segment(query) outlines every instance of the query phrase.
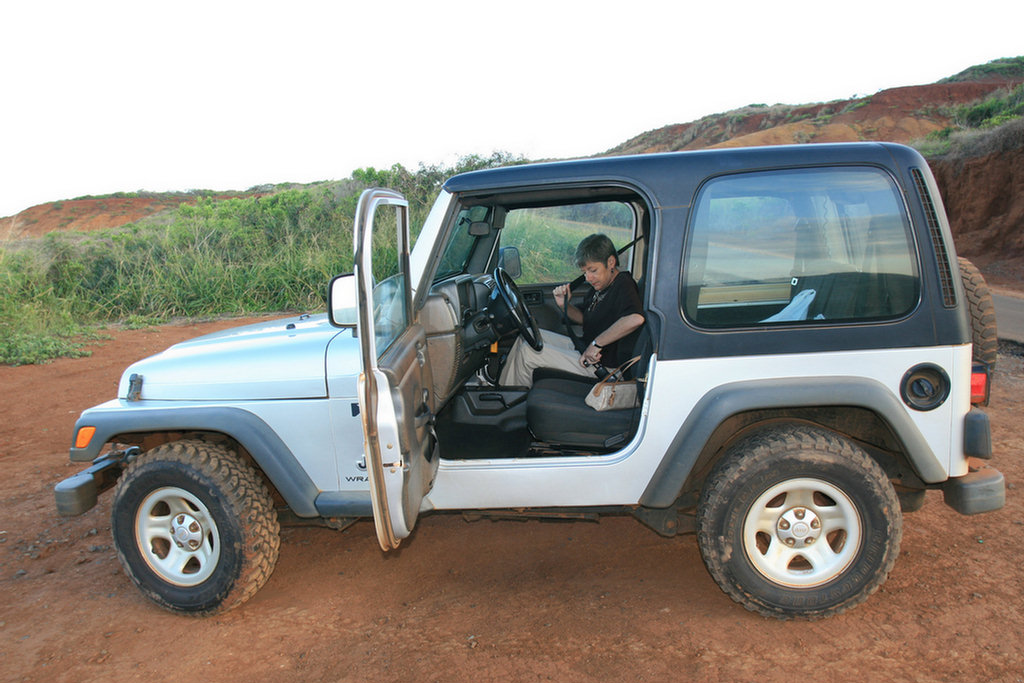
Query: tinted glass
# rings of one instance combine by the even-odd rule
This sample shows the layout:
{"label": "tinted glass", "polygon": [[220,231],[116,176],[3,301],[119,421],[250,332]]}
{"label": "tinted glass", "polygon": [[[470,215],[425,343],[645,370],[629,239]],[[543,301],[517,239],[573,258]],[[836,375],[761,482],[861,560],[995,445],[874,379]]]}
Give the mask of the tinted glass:
{"label": "tinted glass", "polygon": [[917,303],[919,288],[915,253],[901,196],[891,176],[875,168],[835,168],[762,172],[721,177],[706,184],[698,195],[689,239],[684,274],[683,312],[700,327],[724,327],[826,323],[894,318],[908,314]]}

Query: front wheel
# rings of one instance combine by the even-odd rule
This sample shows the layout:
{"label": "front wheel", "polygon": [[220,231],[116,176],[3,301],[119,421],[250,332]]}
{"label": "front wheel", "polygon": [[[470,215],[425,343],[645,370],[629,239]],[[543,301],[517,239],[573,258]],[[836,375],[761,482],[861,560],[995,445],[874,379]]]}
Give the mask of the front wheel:
{"label": "front wheel", "polygon": [[243,603],[266,582],[275,565],[279,549],[279,525],[269,492],[255,470],[226,447],[202,441],[192,440],[164,444],[142,455],[130,464],[115,489],[112,510],[112,532],[119,559],[128,576],[147,597],[170,611],[204,616],[225,611]]}
{"label": "front wheel", "polygon": [[707,479],[698,510],[698,543],[707,568],[722,590],[751,611],[782,619],[797,617],[812,619],[838,614],[862,602],[883,583],[898,556],[902,521],[897,494],[880,466],[861,449],[842,437],[818,428],[804,425],[772,428],[745,439],[731,447]]}

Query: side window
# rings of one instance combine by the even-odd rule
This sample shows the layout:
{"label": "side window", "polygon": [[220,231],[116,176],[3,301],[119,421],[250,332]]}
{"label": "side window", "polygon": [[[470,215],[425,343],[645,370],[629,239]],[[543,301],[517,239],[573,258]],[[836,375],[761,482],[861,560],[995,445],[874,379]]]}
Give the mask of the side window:
{"label": "side window", "polygon": [[378,360],[391,344],[408,326],[408,288],[400,254],[402,249],[402,209],[384,204],[376,209],[372,226],[372,271],[375,284],[372,291],[372,310],[375,344]]}
{"label": "side window", "polygon": [[888,319],[907,315],[917,303],[919,287],[916,258],[901,197],[891,177],[875,168],[835,168],[761,172],[721,177],[708,182],[700,191],[694,210],[684,269],[683,311],[697,326],[715,328]]}
{"label": "side window", "polygon": [[[605,233],[619,249],[633,241],[635,226],[634,212],[630,206],[621,202],[596,202],[592,203],[545,207],[516,209],[509,211],[501,235],[501,246],[516,246],[520,252],[523,274],[519,281],[524,284],[565,282],[573,280],[580,272],[573,259],[576,247],[583,238],[594,233]],[[630,249],[618,258],[622,267],[628,270],[632,254]]]}

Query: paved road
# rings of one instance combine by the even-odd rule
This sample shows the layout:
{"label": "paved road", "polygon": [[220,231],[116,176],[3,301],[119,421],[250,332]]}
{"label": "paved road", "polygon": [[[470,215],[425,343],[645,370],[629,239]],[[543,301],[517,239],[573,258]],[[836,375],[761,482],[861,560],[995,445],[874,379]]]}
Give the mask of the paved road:
{"label": "paved road", "polygon": [[998,338],[1010,340],[1020,343],[1024,343],[1024,298],[1007,296],[993,293],[993,301],[996,311],[998,334]]}

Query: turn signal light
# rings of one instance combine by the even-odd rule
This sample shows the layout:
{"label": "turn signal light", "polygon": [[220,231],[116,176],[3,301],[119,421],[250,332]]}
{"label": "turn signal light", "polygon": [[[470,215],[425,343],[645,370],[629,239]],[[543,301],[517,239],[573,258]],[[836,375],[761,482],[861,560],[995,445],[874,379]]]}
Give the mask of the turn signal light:
{"label": "turn signal light", "polygon": [[76,436],[74,447],[78,449],[83,449],[87,447],[96,432],[96,428],[92,426],[87,426],[79,429]]}
{"label": "turn signal light", "polygon": [[974,363],[972,367],[971,384],[971,404],[988,406],[990,395],[990,377],[988,365],[983,363]]}

